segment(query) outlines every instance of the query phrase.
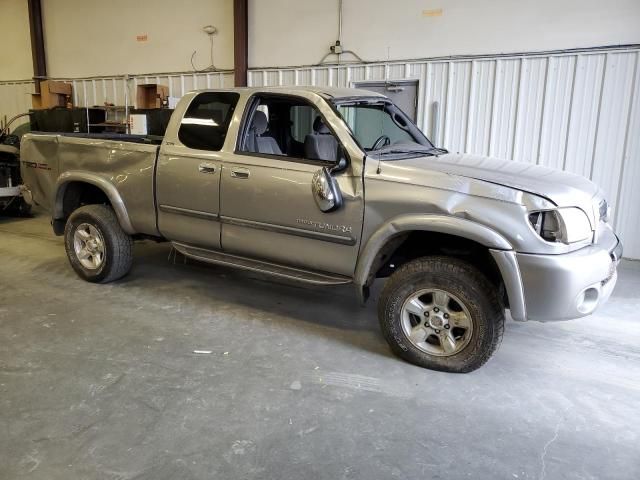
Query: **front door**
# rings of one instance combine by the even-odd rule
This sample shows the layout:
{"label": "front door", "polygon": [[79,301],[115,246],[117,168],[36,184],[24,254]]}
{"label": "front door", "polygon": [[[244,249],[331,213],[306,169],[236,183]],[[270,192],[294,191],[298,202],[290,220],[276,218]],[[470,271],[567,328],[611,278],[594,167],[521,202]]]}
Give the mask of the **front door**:
{"label": "front door", "polygon": [[224,251],[287,265],[349,276],[354,272],[363,218],[363,200],[362,177],[353,175],[350,167],[336,175],[344,200],[342,207],[333,212],[323,213],[316,204],[312,193],[311,184],[314,173],[324,166],[332,167],[340,154],[339,142],[317,106],[300,97],[284,95],[267,95],[254,98],[248,105],[247,125],[240,129],[241,140],[232,161],[223,166],[221,182],[222,247]]}
{"label": "front door", "polygon": [[227,130],[239,97],[238,93],[226,92],[205,92],[194,96],[183,116],[178,131],[178,138],[175,144],[163,144],[159,156],[156,177],[156,196],[158,212],[158,228],[162,235],[174,241],[212,249],[220,249],[220,183],[222,162],[221,156],[226,137]]}

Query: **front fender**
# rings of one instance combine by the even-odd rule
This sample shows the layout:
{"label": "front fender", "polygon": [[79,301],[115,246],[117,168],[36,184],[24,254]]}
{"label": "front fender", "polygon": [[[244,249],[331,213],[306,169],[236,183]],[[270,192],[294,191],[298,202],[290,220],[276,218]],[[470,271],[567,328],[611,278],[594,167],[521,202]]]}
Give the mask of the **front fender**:
{"label": "front fender", "polygon": [[131,234],[136,233],[132,225],[124,202],[116,187],[104,177],[82,171],[67,171],[59,176],[56,183],[56,195],[54,203],[53,218],[55,220],[63,218],[64,214],[63,207],[63,201],[67,186],[72,182],[81,182],[93,185],[103,191],[108,198],[121,226],[126,233]]}
{"label": "front fender", "polygon": [[[499,233],[488,227],[473,221],[452,216],[432,214],[421,214],[419,215],[404,215],[396,217],[383,223],[368,239],[361,250],[354,276],[354,281],[361,299],[365,299],[365,292],[373,265],[380,250],[393,238],[404,233],[415,231],[427,231],[453,235],[470,240],[484,246],[491,251],[503,278],[514,318],[524,319],[524,302],[520,275],[512,260],[512,245]],[[505,251],[505,256],[499,253]]]}

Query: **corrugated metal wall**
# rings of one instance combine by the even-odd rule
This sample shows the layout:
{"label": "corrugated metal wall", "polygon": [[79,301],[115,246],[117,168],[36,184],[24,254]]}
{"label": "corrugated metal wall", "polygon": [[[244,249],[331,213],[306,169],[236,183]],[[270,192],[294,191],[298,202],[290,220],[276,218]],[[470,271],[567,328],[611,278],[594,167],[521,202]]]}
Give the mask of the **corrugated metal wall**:
{"label": "corrugated metal wall", "polygon": [[[129,76],[127,80],[122,76],[92,78],[84,79],[59,79],[73,84],[74,104],[80,107],[98,105],[102,105],[106,102],[121,105],[135,103],[135,92],[138,84],[155,83],[168,86],[170,96],[180,97],[189,91],[197,89],[211,88],[232,87],[234,83],[233,72],[227,71],[215,72],[179,73]],[[33,82],[29,81],[19,82],[0,82],[0,114],[9,118],[14,115],[27,112],[31,107],[31,94],[34,90]]]}
{"label": "corrugated metal wall", "polygon": [[[500,157],[551,166],[587,176],[603,187],[614,209],[614,224],[625,242],[625,257],[640,260],[640,49],[610,50],[461,59],[442,59],[374,64],[253,70],[249,72],[249,86],[296,85],[351,86],[353,82],[410,79],[419,80],[418,124],[437,144],[451,150]],[[124,106],[126,91],[130,100],[135,98],[135,86],[141,83],[159,83],[169,86],[171,96],[179,97],[192,89],[227,87],[233,86],[233,72],[203,72],[132,76],[67,80],[74,84],[74,99],[77,106],[99,105],[106,101]],[[31,105],[32,82],[0,82],[0,114],[7,117],[27,111]]]}
{"label": "corrugated metal wall", "polygon": [[544,165],[567,170],[590,178],[605,190],[614,210],[614,223],[625,244],[625,257],[640,259],[640,49],[611,49],[581,52],[460,59],[445,59],[392,63],[254,70],[249,73],[249,85],[255,86],[300,85],[333,86],[351,86],[353,82],[415,79],[419,81],[418,124],[437,144],[453,151],[487,155]]}

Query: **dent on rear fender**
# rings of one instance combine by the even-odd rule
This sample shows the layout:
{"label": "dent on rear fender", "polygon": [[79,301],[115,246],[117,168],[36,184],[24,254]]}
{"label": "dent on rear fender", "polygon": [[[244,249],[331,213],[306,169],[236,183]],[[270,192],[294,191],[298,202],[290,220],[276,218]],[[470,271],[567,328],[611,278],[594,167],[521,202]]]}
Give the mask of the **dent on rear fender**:
{"label": "dent on rear fender", "polygon": [[132,225],[124,202],[116,187],[106,179],[98,175],[85,172],[72,171],[63,173],[58,179],[57,183],[55,204],[53,218],[58,219],[63,217],[63,203],[64,195],[68,186],[73,182],[87,183],[95,186],[105,193],[109,200],[121,226],[126,233],[131,234],[137,233]]}
{"label": "dent on rear fender", "polygon": [[155,209],[153,191],[153,180],[157,146],[112,140],[90,139],[75,137],[59,137],[58,160],[62,174],[58,178],[58,185],[74,180],[90,182],[100,188],[109,198],[123,228],[128,234],[139,233],[153,235],[158,234],[155,222]]}

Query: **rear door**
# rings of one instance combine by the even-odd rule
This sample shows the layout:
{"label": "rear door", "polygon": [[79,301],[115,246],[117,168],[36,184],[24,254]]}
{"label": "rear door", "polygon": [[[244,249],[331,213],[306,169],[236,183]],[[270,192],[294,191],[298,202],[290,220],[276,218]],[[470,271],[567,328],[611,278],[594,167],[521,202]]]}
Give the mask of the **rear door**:
{"label": "rear door", "polygon": [[[233,92],[204,92],[194,96],[181,118],[176,141],[163,144],[158,158],[156,178],[156,199],[158,211],[158,228],[162,235],[171,240],[212,249],[220,249],[220,182],[223,150],[229,125],[240,96]],[[176,109],[175,115],[181,115]]]}

